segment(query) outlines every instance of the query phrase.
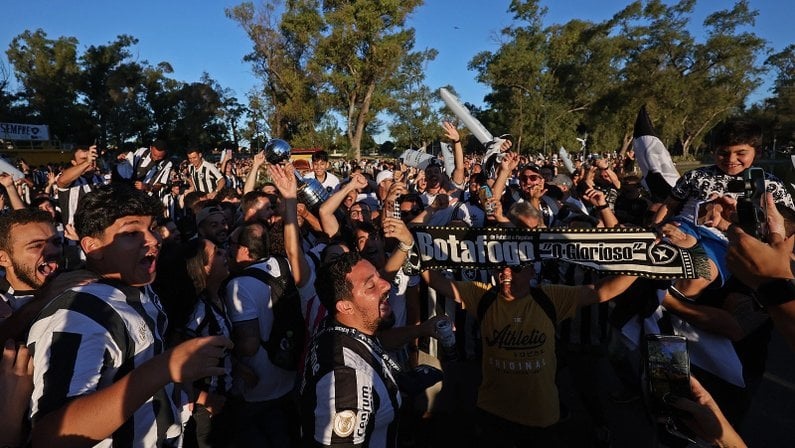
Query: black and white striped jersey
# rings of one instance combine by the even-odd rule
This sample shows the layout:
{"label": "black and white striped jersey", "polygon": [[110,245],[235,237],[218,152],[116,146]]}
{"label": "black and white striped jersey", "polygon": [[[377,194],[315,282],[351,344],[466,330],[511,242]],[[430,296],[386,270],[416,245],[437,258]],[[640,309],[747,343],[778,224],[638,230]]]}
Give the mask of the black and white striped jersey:
{"label": "black and white striped jersey", "polygon": [[[34,358],[34,389],[31,402],[31,413],[33,424],[44,415],[60,408],[73,399],[107,387],[166,349],[163,337],[167,321],[158,299],[149,287],[139,289],[116,282],[102,281],[70,289],[57,297],[43,309],[30,330],[28,344]],[[125,446],[130,447],[148,447],[177,446],[181,437],[181,420],[177,405],[174,384],[169,384],[151,397],[109,438],[97,443],[97,447]]]}
{"label": "black and white striped jersey", "polygon": [[[11,286],[4,275],[0,279],[0,299],[7,303],[11,309],[15,312],[34,299],[34,295],[35,291],[29,290],[24,291],[16,290]],[[4,319],[0,316],[0,322]]]}
{"label": "black and white striped jersey", "polygon": [[396,447],[400,397],[395,377],[399,369],[395,363],[384,351],[377,340],[354,329],[340,324],[329,317],[324,321],[313,339],[307,356],[304,377],[301,386],[301,409],[304,446],[329,446]]}
{"label": "black and white striped jersey", "polygon": [[243,180],[238,176],[234,174],[224,176],[225,182],[225,187],[230,188],[234,190],[238,190],[238,189],[242,191],[244,184]]}
{"label": "black and white striped jersey", "polygon": [[215,165],[203,159],[201,166],[197,168],[192,165],[189,166],[189,173],[194,183],[197,190],[205,194],[214,192],[218,185],[219,180],[223,178],[223,176],[215,166]]}
{"label": "black and white striped jersey", "polygon": [[[199,299],[183,330],[185,337],[224,336],[231,339],[232,325],[226,313],[225,307],[222,302],[220,306],[214,303],[203,293]],[[225,375],[214,376],[203,378],[195,383],[196,387],[202,390],[225,396],[230,391],[232,384],[232,360],[231,353],[226,353],[219,361],[226,370]]]}
{"label": "black and white striped jersey", "polygon": [[58,187],[58,203],[60,210],[63,224],[74,224],[74,214],[80,201],[84,195],[92,191],[95,186],[99,186],[105,184],[105,179],[97,174],[91,174],[78,177],[69,187],[65,188]]}

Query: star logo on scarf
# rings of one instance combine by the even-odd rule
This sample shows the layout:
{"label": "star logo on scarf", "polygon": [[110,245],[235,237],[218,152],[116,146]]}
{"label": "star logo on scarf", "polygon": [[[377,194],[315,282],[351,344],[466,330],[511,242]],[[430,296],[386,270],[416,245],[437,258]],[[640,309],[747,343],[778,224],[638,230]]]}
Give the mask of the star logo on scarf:
{"label": "star logo on scarf", "polygon": [[650,258],[653,264],[666,264],[671,262],[674,258],[676,254],[676,249],[669,245],[665,244],[659,244],[650,249]]}

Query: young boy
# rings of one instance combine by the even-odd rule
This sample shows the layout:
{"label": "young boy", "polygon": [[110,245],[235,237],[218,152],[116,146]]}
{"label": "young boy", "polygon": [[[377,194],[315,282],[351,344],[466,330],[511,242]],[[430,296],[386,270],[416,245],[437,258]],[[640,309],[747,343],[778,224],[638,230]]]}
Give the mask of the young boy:
{"label": "young boy", "polygon": [[116,185],[102,187],[86,195],[81,201],[75,214],[75,223],[81,246],[87,257],[87,268],[98,276],[99,281],[65,291],[45,307],[31,328],[27,344],[34,358],[34,390],[32,398],[33,444],[39,446],[69,442],[80,445],[153,447],[174,446],[179,443],[182,428],[179,408],[173,382],[189,383],[198,378],[225,373],[223,367],[218,367],[218,360],[232,344],[228,339],[219,336],[193,339],[166,351],[164,338],[166,318],[158,299],[149,287],[154,278],[160,242],[156,233],[154,217],[161,215],[162,207],[158,200],[128,186]]}
{"label": "young boy", "polygon": [[[662,224],[662,236],[669,238],[675,243],[690,247],[700,242],[714,266],[711,266],[711,279],[696,279],[685,282],[679,290],[688,296],[695,295],[719,276],[722,285],[729,275],[725,262],[727,239],[720,230],[712,227],[698,226],[694,223],[697,204],[714,197],[727,195],[737,198],[737,193],[729,192],[729,183],[734,180],[742,180],[744,172],[753,165],[762,137],[761,126],[745,121],[733,120],[725,123],[717,129],[715,141],[715,164],[690,170],[679,179],[662,207],[658,210],[655,220],[655,224]],[[795,209],[795,204],[781,181],[771,173],[765,173],[766,191],[771,193],[776,203]]]}

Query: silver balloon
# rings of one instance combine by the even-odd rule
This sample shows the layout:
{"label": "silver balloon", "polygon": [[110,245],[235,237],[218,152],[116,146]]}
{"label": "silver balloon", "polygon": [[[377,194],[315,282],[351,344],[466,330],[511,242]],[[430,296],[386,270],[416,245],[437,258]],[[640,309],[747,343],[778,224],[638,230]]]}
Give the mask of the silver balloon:
{"label": "silver balloon", "polygon": [[[304,179],[297,170],[294,170],[294,174],[298,182],[298,200],[303,203],[311,210],[316,212],[320,206],[329,196],[327,190],[315,179]],[[291,146],[285,140],[279,139],[271,139],[266,145],[264,149],[266,161],[271,164],[280,164],[289,161],[291,153]]]}

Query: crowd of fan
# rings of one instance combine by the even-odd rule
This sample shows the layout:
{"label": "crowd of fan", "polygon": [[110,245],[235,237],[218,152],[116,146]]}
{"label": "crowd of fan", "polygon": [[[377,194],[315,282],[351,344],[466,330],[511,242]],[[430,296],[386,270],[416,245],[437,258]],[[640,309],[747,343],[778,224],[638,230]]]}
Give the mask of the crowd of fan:
{"label": "crowd of fan", "polygon": [[[617,400],[641,395],[639,342],[622,329],[658,313],[658,330],[666,334],[686,326],[694,334],[710,334],[729,368],[711,370],[704,361],[693,361],[695,402],[680,396],[679,409],[710,408],[721,421],[722,434],[707,433],[686,417],[682,429],[711,442],[734,437],[725,430],[741,423],[765,371],[766,350],[773,324],[753,295],[760,278],[732,276],[726,234],[737,233],[725,216],[715,216],[709,232],[691,224],[693,202],[728,193],[726,183],[754,164],[755,140],[728,141],[716,148],[716,164],[684,175],[665,199],[648,194],[631,148],[625,153],[581,153],[566,161],[556,156],[516,154],[506,142],[499,163],[485,165],[480,156],[464,154],[457,129],[445,122],[443,132],[453,146],[454,164],[431,158],[424,167],[406,166],[401,159],[332,161],[324,151],[313,153],[311,169],[300,176],[315,179],[330,196],[321,205],[299,203],[292,165],[268,165],[263,151],[250,157],[225,150],[216,165],[192,149],[181,162],[162,140],[130,153],[108,155],[93,147],[78,147],[69,166],[22,167],[24,179],[1,174],[0,263],[4,271],[0,304],[0,335],[5,341],[2,389],[7,404],[0,418],[0,445],[44,444],[77,434],[89,445],[161,446],[177,440],[185,446],[292,446],[348,442],[376,446],[526,446],[554,446],[562,437],[553,429],[568,411],[560,404],[554,374],[568,365],[574,387],[593,423],[584,430],[597,446],[610,446],[611,434],[600,385],[607,381],[592,373],[594,364],[609,358],[624,388],[615,392]],[[707,278],[667,281],[603,276],[562,260],[515,269],[419,272],[410,229],[412,225],[542,228],[644,227],[682,248],[703,248],[711,263]],[[388,301],[378,301],[376,316],[378,342],[403,373],[412,373],[392,415],[384,418],[383,401],[365,417],[332,411],[325,428],[319,421],[326,403],[303,388],[324,386],[302,359],[280,359],[272,340],[277,323],[276,303],[297,289],[305,336],[286,341],[307,348],[313,335],[333,321],[337,289],[324,275],[329,266],[351,262],[347,253],[357,253],[389,284]],[[549,323],[532,310],[538,328],[553,325],[532,372],[508,372],[491,357],[484,317],[477,305],[492,284],[502,297],[550,295],[553,310]],[[92,404],[93,419],[118,412],[107,424],[82,424],[75,400],[107,387],[161,355],[167,356],[168,376],[155,386],[130,383],[142,396],[106,395],[104,400],[121,402],[118,409]],[[104,314],[87,323],[100,308],[62,319],[56,309],[73,310],[90,296],[142,304],[138,319],[117,323]],[[768,173],[766,181],[772,211],[795,208],[782,182]],[[62,336],[69,325],[82,326],[80,332],[108,334],[100,347]],[[442,351],[437,323],[446,319],[455,326],[456,347]],[[339,405],[343,380],[326,386]],[[131,365],[114,361],[126,350],[136,354]],[[143,251],[124,242],[136,231]],[[151,216],[148,222],[125,222],[125,218]],[[153,317],[167,314],[167,325]],[[106,242],[108,228],[118,232]]]}

